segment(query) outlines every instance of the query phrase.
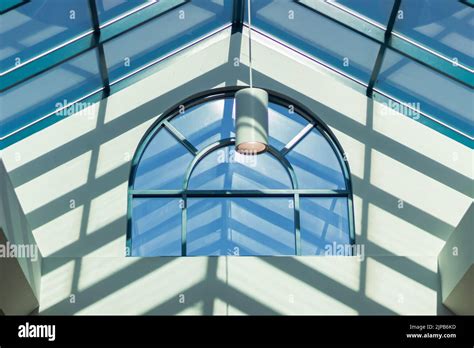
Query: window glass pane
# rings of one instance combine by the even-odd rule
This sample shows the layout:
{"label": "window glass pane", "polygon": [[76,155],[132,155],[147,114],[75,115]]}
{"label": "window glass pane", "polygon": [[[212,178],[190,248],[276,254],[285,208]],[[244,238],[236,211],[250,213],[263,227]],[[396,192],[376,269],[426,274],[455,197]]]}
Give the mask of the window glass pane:
{"label": "window glass pane", "polygon": [[350,0],[328,0],[329,3],[334,3],[345,7],[356,12],[361,15],[382,25],[385,26],[387,25],[394,2],[394,0],[356,0],[358,1]]}
{"label": "window glass pane", "polygon": [[290,111],[290,108],[279,105],[273,103],[269,103],[268,116],[269,114],[269,144],[279,150],[283,149],[304,127],[308,125],[309,122],[301,116],[293,111]]}
{"label": "window glass pane", "polygon": [[132,202],[132,256],[181,256],[181,216],[180,199],[172,198],[134,198]]}
{"label": "window glass pane", "polygon": [[[284,165],[269,152],[254,156],[239,155],[232,144],[211,151],[196,164],[189,179],[186,213],[186,255],[193,256],[220,255],[296,255],[295,208],[291,179]],[[133,255],[149,256],[162,255],[179,255],[181,251],[182,212],[179,198],[159,197],[160,189],[182,189],[185,175],[194,157],[162,124],[144,150],[136,171],[134,189],[153,189],[158,197],[133,199],[132,208],[132,219],[140,218],[141,225],[132,227],[141,233],[139,237],[135,237],[138,232],[133,232],[132,238],[139,238],[138,245],[132,241]],[[351,253],[347,197],[308,197],[304,195],[300,197],[300,222],[302,255],[324,255],[326,244],[336,243],[333,253],[337,255],[347,255]],[[303,189],[345,189],[345,180],[338,156],[331,144],[319,129],[313,127],[286,155],[293,166]],[[206,137],[212,137],[212,143],[233,137],[234,122],[232,116],[234,109],[233,97],[220,100],[209,101],[187,110],[170,121],[177,130],[199,149],[205,148]],[[310,123],[297,113],[290,113],[288,107],[270,103],[273,146],[281,148]],[[278,197],[266,193],[266,189],[280,189],[286,195]],[[256,191],[252,196],[238,197],[239,190]],[[223,196],[214,191],[232,191],[235,195]],[[345,243],[342,252],[336,247]]]}
{"label": "window glass pane", "polygon": [[102,81],[100,76],[96,50],[90,50],[85,53],[22,83],[2,93],[1,98],[0,129],[0,136],[4,136],[28,124],[49,113],[53,112],[57,109],[68,104],[102,87]]}
{"label": "window glass pane", "polygon": [[367,83],[370,77],[380,45],[374,41],[370,40],[355,32],[342,26],[333,20],[329,19],[302,5],[290,0],[272,1],[254,1],[252,3],[252,25],[265,31],[311,54],[317,58],[353,77]]}
{"label": "window glass pane", "polygon": [[[171,124],[179,130],[196,148],[200,150],[207,146],[220,140],[235,137],[235,107],[233,98],[227,98],[208,102],[190,108],[183,113],[178,115],[171,120]],[[279,150],[280,150],[302,130],[308,123],[308,121],[287,107],[272,103],[269,103],[269,144]]]}
{"label": "window glass pane", "polygon": [[351,244],[349,230],[347,202],[347,198],[316,198],[302,197],[300,200],[300,213],[301,225],[300,227],[302,255],[323,255],[327,254],[334,255],[350,255],[346,247]]}
{"label": "window glass pane", "polygon": [[293,206],[287,198],[194,198],[188,200],[187,245],[187,255],[295,255],[294,215]]}
{"label": "window glass pane", "polygon": [[149,5],[157,3],[157,0],[96,0],[98,13],[100,22],[103,23],[120,16],[128,12],[142,8],[143,8]]}
{"label": "window glass pane", "polygon": [[343,172],[341,166],[335,153],[331,146],[326,139],[317,129],[313,128],[313,130],[309,133],[287,154],[287,158],[293,167],[297,177],[299,188],[308,189],[345,189],[345,182]]}
{"label": "window glass pane", "polygon": [[88,0],[33,0],[2,15],[0,22],[0,70],[4,71],[30,59],[71,39],[92,29]]}
{"label": "window glass pane", "polygon": [[234,98],[226,98],[207,102],[187,109],[183,114],[179,114],[171,120],[171,124],[179,130],[196,148],[200,150],[209,145],[223,139],[227,139],[235,136],[234,115]]}
{"label": "window glass pane", "polygon": [[185,147],[180,143],[165,129],[161,129],[157,135],[151,140],[144,152],[136,170],[134,185],[134,189],[183,189],[184,174],[193,157]]}
{"label": "window glass pane", "polygon": [[440,0],[403,0],[400,8],[403,13],[403,17],[397,17],[394,28],[394,31],[398,32],[442,54],[450,59],[457,58],[459,62],[474,68],[474,22],[474,12],[472,8],[456,0],[452,1]]}
{"label": "window glass pane", "polygon": [[268,153],[253,156],[241,155],[235,151],[235,146],[228,146],[214,151],[208,155],[198,163],[192,174],[189,186],[190,189],[203,190],[231,190],[282,189],[291,188],[291,181],[285,169],[278,160]]}
{"label": "window glass pane", "polygon": [[125,75],[130,73],[153,60],[163,56],[173,50],[194,40],[227,23],[231,23],[232,7],[232,1],[219,2],[204,0],[193,0],[150,21],[108,42],[104,46],[111,82]]}
{"label": "window glass pane", "polygon": [[[423,111],[441,121],[471,136],[474,136],[474,94],[473,90],[418,63],[399,54],[392,50],[387,49],[378,80],[375,87],[379,90],[400,100],[414,107],[419,110]],[[413,117],[419,117],[419,115],[413,114]]]}

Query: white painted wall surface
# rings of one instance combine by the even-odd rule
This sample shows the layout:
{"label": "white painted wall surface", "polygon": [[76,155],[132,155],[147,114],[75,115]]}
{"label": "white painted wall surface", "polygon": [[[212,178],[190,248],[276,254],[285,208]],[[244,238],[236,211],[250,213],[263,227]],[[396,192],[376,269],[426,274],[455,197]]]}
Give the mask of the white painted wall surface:
{"label": "white painted wall surface", "polygon": [[37,246],[30,227],[15,193],[14,187],[10,181],[0,156],[0,281],[0,312],[9,315],[27,315],[38,309],[40,292],[41,280],[42,257]]}

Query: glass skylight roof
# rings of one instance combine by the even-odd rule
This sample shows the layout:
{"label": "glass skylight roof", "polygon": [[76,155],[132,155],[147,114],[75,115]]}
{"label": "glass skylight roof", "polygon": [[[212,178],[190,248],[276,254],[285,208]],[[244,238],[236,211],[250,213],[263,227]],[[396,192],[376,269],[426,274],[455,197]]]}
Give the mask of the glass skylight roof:
{"label": "glass skylight roof", "polygon": [[109,21],[114,20],[125,15],[130,12],[141,10],[158,2],[157,0],[98,0],[96,1],[99,20],[102,25]]}
{"label": "glass skylight roof", "polygon": [[184,45],[209,32],[230,22],[229,11],[225,14],[226,8],[222,6],[213,6],[211,1],[207,0],[191,1],[179,7],[179,10],[168,12],[138,27],[111,40],[104,44],[105,54],[108,65],[110,78],[112,82],[179,47]]}
{"label": "glass skylight roof", "polygon": [[31,1],[1,16],[0,41],[2,45],[0,56],[0,67],[3,72],[21,64],[25,64],[30,60],[74,38],[92,31],[92,23],[87,1],[40,0],[41,1]]}
{"label": "glass skylight roof", "polygon": [[[469,146],[473,147],[474,127],[474,72],[473,68],[474,52],[474,8],[460,1],[430,0],[294,0],[266,1],[252,0],[252,25],[258,31],[283,41],[367,88],[368,95],[385,102],[390,101],[390,105],[401,103],[411,116]],[[392,17],[393,30],[388,29]],[[380,71],[374,70],[378,64]]]}
{"label": "glass skylight roof", "polygon": [[432,0],[426,1],[416,1],[410,0],[401,2],[400,11],[403,11],[403,17],[397,20],[394,29],[395,33],[399,34],[424,46],[451,60],[456,59],[459,64],[474,70],[474,9],[459,1]]}
{"label": "glass skylight roof", "polygon": [[281,39],[309,53],[328,64],[337,68],[356,79],[367,84],[379,50],[380,44],[357,33],[320,14],[292,1],[254,1],[252,8],[252,25]]}
{"label": "glass skylight roof", "polygon": [[[212,32],[222,30],[232,25],[239,27],[243,21],[239,7],[247,5],[245,0],[96,0],[7,0],[0,5],[0,149],[62,118],[56,111],[87,97],[95,101],[121,88],[122,82],[146,75],[147,67],[158,62],[163,58]],[[367,88],[367,94],[379,100],[398,102],[418,109],[421,122],[473,148],[474,92],[474,8],[465,0],[252,0],[252,28],[274,39],[276,46],[280,42],[304,53],[350,80],[361,88]],[[56,84],[46,91],[40,87],[52,78]],[[59,110],[62,116],[68,112]]]}
{"label": "glass skylight roof", "polygon": [[327,2],[335,6],[344,11],[350,12],[353,11],[358,14],[365,17],[367,20],[371,20],[385,29],[389,20],[390,14],[394,4],[394,0],[382,0],[378,1],[370,0],[328,0]]}
{"label": "glass skylight roof", "polygon": [[[395,97],[418,110],[424,111],[430,115],[436,115],[437,119],[454,128],[460,130],[465,130],[468,135],[474,137],[474,97],[472,89],[456,81],[436,72],[429,68],[388,48],[376,85],[376,89],[388,95]],[[416,117],[419,115],[412,115]]]}

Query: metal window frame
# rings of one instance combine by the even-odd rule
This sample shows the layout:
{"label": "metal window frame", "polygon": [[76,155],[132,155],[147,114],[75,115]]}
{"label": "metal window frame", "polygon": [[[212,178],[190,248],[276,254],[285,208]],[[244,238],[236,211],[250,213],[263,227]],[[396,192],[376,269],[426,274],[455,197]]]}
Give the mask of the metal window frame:
{"label": "metal window frame", "polygon": [[242,33],[243,26],[245,14],[245,4],[244,0],[234,0],[233,16],[232,25],[232,34],[237,33],[237,32]]}
{"label": "metal window frame", "polygon": [[395,23],[396,17],[401,5],[401,0],[394,0],[394,2],[388,22],[384,34],[384,39],[380,46],[379,51],[376,58],[370,79],[368,84],[366,94],[370,99],[373,95],[374,86],[378,78],[382,65],[385,55],[386,50],[390,43],[392,36],[392,31]]}
{"label": "metal window frame", "polygon": [[2,0],[2,3],[0,9],[0,15],[2,15],[23,5],[31,1],[32,0]]}
{"label": "metal window frame", "polygon": [[[171,107],[160,116],[147,131],[138,146],[133,158],[129,177],[127,215],[126,255],[131,257],[132,245],[132,208],[133,198],[154,197],[170,197],[181,198],[183,202],[181,217],[181,256],[187,256],[187,197],[252,197],[256,198],[275,197],[286,197],[293,198],[294,216],[295,250],[296,255],[301,255],[300,212],[300,197],[347,197],[347,208],[350,242],[355,245],[355,231],[354,222],[353,199],[349,165],[345,157],[343,149],[332,132],[321,120],[316,114],[303,106],[298,102],[271,90],[267,90],[270,102],[286,107],[292,105],[295,111],[310,123],[301,131],[281,150],[270,147],[269,152],[286,170],[292,185],[292,189],[236,190],[189,190],[189,181],[195,168],[207,155],[220,148],[230,146],[236,142],[234,138],[223,139],[207,146],[199,151],[168,121],[179,115],[180,108],[184,105],[185,109],[214,100],[229,98],[233,98],[236,92],[244,87],[235,86],[219,88],[199,93]],[[147,146],[163,127],[194,156],[184,175],[182,189],[176,190],[140,190],[133,187],[137,168]],[[297,177],[290,163],[285,157],[292,148],[308,134],[313,128],[317,129],[326,139],[335,153],[343,172],[346,190],[299,189]]]}
{"label": "metal window frame", "polygon": [[462,3],[466,5],[474,8],[474,0],[458,0]]}
{"label": "metal window frame", "polygon": [[89,0],[89,8],[93,26],[94,33],[93,36],[93,46],[97,47],[99,72],[101,76],[102,83],[103,89],[103,94],[102,98],[107,98],[110,94],[110,83],[104,48],[103,43],[101,40],[102,35],[96,0]]}

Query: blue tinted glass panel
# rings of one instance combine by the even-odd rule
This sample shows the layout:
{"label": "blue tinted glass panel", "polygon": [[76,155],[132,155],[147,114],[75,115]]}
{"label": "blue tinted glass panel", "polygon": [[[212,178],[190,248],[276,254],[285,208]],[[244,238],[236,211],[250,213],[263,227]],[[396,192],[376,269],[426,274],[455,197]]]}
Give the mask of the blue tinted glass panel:
{"label": "blue tinted glass panel", "polygon": [[474,10],[470,7],[457,0],[450,1],[442,0],[403,0],[400,8],[403,12],[403,17],[398,17],[393,30],[438,52],[450,59],[457,58],[460,63],[474,67]]}
{"label": "blue tinted glass panel", "polygon": [[[447,124],[471,136],[474,136],[474,94],[473,90],[424,66],[409,59],[387,48],[384,60],[376,87],[377,89],[398,99],[434,117],[442,122]],[[419,115],[413,115],[413,117],[419,117]]]}
{"label": "blue tinted glass panel", "polygon": [[96,50],[90,50],[83,54],[22,83],[2,93],[1,98],[0,131],[0,136],[4,136],[36,120],[41,117],[58,109],[102,87],[102,82],[100,76]]}
{"label": "blue tinted glass panel", "polygon": [[265,31],[305,51],[341,71],[357,79],[367,83],[369,79],[380,45],[354,32],[302,5],[290,0],[274,1],[260,1],[252,0],[252,25]]}
{"label": "blue tinted glass panel", "polygon": [[236,152],[234,146],[229,146],[214,151],[201,160],[192,173],[189,188],[199,190],[246,190],[269,189],[284,189],[291,188],[291,183],[290,178],[285,169],[278,160],[268,153],[253,156],[247,155],[242,155]]}
{"label": "blue tinted glass panel", "polygon": [[279,150],[283,149],[302,129],[310,123],[307,120],[288,107],[281,106],[276,104],[270,103],[268,108],[269,124],[269,144]]}
{"label": "blue tinted glass panel", "polygon": [[206,0],[194,0],[162,15],[157,18],[115,38],[104,45],[111,82],[123,76],[132,72],[153,60],[168,54],[172,50],[189,43],[198,38],[223,25],[231,22],[232,14],[232,1],[217,2]]}
{"label": "blue tinted glass panel", "polygon": [[180,114],[171,120],[171,124],[179,130],[196,148],[200,150],[209,145],[223,139],[227,139],[235,136],[234,113],[234,98],[228,98],[226,99],[221,99],[208,102],[189,108],[182,114]]}
{"label": "blue tinted glass panel", "polygon": [[132,256],[181,256],[181,216],[180,199],[162,198],[134,198],[132,204]]}
{"label": "blue tinted glass panel", "polygon": [[131,12],[139,10],[151,5],[157,3],[157,0],[96,0],[98,13],[101,24],[118,17],[122,16]]}
{"label": "blue tinted glass panel", "polygon": [[70,40],[79,35],[91,30],[92,23],[88,6],[88,0],[33,0],[10,11],[1,16],[0,27],[0,70],[5,71],[38,55]]}
{"label": "blue tinted glass panel", "polygon": [[303,255],[350,255],[345,247],[351,244],[349,228],[347,202],[347,198],[312,198],[302,197],[300,200],[300,211],[301,225],[300,229],[301,237],[301,246]]}
{"label": "blue tinted glass panel", "polygon": [[184,174],[193,157],[185,147],[180,143],[165,129],[161,129],[157,135],[153,138],[147,146],[138,164],[136,171],[134,185],[134,189],[183,189]]}
{"label": "blue tinted glass panel", "polygon": [[299,188],[308,189],[345,189],[345,182],[343,172],[337,156],[331,146],[323,135],[318,130],[314,129],[309,133],[287,154],[287,158],[293,167],[297,177]]}
{"label": "blue tinted glass panel", "polygon": [[[235,137],[235,110],[233,98],[228,98],[208,102],[190,108],[170,121],[196,148],[200,150],[205,147],[220,140]],[[309,123],[306,119],[292,111],[287,107],[281,106],[273,103],[269,103],[269,143],[279,151],[302,130]]]}
{"label": "blue tinted glass panel", "polygon": [[337,5],[341,5],[347,9],[357,12],[360,15],[376,22],[386,27],[394,4],[394,0],[332,0],[328,0],[329,3]]}
{"label": "blue tinted glass panel", "polygon": [[287,198],[214,198],[196,199],[188,199],[187,244],[187,255],[295,255],[294,213],[293,206]]}

